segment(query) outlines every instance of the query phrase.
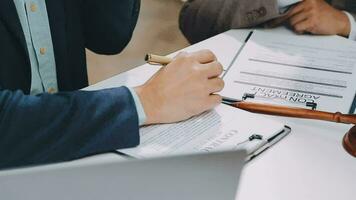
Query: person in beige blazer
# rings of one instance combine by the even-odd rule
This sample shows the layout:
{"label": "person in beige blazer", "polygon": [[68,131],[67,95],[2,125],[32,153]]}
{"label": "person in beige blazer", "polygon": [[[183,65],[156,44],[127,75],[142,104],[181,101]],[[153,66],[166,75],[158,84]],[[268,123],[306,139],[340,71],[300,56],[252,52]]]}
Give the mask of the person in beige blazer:
{"label": "person in beige blazer", "polygon": [[254,26],[271,27],[282,25],[286,25],[296,32],[301,34],[306,33],[325,35],[340,35],[351,39],[356,40],[356,24],[355,20],[356,14],[356,0],[189,0],[184,5],[181,11],[180,18],[180,28],[185,36],[191,43],[195,43],[230,29],[256,27]]}

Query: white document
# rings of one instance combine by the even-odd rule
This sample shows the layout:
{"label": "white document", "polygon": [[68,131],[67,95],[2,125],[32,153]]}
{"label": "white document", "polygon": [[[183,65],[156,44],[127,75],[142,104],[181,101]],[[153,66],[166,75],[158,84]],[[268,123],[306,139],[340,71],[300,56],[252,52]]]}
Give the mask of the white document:
{"label": "white document", "polygon": [[[284,125],[278,122],[263,118],[263,117],[225,105],[221,105],[214,110],[180,123],[160,125],[145,127],[140,129],[141,142],[140,147],[119,151],[136,158],[148,158],[163,155],[174,155],[198,152],[208,152],[222,150],[233,150],[239,148],[245,148],[250,155],[267,143],[267,140],[275,136],[279,133],[284,130]],[[263,136],[262,140],[255,140],[249,141],[249,137],[255,134]]]}
{"label": "white document", "polygon": [[224,76],[226,86],[222,93],[223,96],[235,99],[241,99],[245,93],[255,94],[257,98],[253,101],[270,102],[292,106],[305,107],[307,102],[317,103],[317,110],[329,111],[333,112],[340,111],[345,113],[354,112],[350,110],[356,91],[356,42],[335,36],[310,36],[286,35],[274,34],[261,31],[254,31],[251,37],[237,58]]}

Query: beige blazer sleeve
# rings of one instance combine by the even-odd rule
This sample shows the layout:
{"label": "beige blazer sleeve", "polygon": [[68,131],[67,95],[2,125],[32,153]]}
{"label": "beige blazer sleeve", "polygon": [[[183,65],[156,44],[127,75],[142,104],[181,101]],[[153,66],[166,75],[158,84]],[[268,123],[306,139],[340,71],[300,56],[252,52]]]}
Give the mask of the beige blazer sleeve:
{"label": "beige blazer sleeve", "polygon": [[195,43],[213,36],[215,35],[233,28],[243,28],[255,26],[279,16],[279,12],[277,2],[277,0],[190,0],[184,4],[180,16],[180,29],[186,37],[191,43]]}

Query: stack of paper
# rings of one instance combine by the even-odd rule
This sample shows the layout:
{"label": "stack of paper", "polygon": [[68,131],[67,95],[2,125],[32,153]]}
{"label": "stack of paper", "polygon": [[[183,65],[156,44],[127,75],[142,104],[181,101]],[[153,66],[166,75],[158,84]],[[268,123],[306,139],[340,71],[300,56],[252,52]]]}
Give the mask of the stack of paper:
{"label": "stack of paper", "polygon": [[187,154],[197,152],[207,152],[223,150],[233,150],[239,148],[247,149],[248,153],[252,156],[273,144],[290,132],[285,130],[284,124],[264,118],[260,116],[225,105],[221,105],[214,110],[180,123],[153,126],[145,127],[140,130],[141,140],[140,147],[119,151],[136,158],[146,158],[165,155]]}

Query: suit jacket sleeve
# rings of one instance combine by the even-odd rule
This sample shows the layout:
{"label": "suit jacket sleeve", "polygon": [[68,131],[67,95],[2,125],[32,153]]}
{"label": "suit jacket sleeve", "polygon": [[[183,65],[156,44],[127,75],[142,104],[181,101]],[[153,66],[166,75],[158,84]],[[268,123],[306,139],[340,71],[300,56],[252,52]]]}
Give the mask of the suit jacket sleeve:
{"label": "suit jacket sleeve", "polygon": [[203,40],[233,28],[245,28],[254,26],[262,23],[279,16],[278,4],[276,0],[188,0],[183,7],[180,16],[180,29],[186,37],[192,44]]}
{"label": "suit jacket sleeve", "polygon": [[99,153],[107,152],[122,148],[134,147],[139,144],[139,132],[137,112],[131,94],[126,87],[92,92],[84,91],[80,91],[69,93],[61,93],[53,95],[48,94],[44,94],[36,96],[28,96],[19,91],[14,92],[8,91],[0,91],[0,168],[6,168],[27,165],[33,165],[65,161]]}
{"label": "suit jacket sleeve", "polygon": [[110,55],[120,53],[126,46],[130,40],[137,22],[140,8],[140,0],[84,0],[83,6],[84,10],[83,23],[84,23],[86,47],[97,53]]}

